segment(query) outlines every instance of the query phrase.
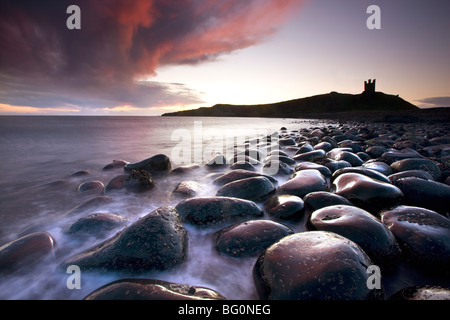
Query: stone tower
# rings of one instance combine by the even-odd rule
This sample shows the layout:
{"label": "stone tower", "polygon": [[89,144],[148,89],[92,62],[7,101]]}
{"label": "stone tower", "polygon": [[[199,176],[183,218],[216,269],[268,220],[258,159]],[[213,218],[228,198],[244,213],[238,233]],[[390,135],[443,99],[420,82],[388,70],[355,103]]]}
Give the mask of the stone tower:
{"label": "stone tower", "polygon": [[374,94],[375,92],[376,79],[371,80],[370,78],[368,81],[365,81],[364,89],[364,93],[367,94]]}

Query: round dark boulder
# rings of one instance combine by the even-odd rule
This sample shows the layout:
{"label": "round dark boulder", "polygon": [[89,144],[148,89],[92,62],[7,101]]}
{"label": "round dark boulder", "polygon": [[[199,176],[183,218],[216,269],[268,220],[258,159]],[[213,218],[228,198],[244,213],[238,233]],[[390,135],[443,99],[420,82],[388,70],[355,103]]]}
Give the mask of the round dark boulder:
{"label": "round dark boulder", "polygon": [[300,217],[303,212],[304,206],[303,200],[299,197],[291,195],[275,195],[267,200],[264,204],[264,208],[265,208],[269,215],[279,219],[288,220]]}
{"label": "round dark boulder", "polygon": [[389,230],[381,221],[368,212],[358,207],[345,205],[330,206],[314,211],[310,218],[311,224],[316,230],[333,232],[341,235],[351,240],[360,246],[368,255],[374,263],[384,269],[394,267],[399,261],[400,253],[400,249],[393,234]]}
{"label": "round dark boulder", "polygon": [[304,161],[306,162],[301,162],[295,167],[295,171],[305,170],[309,169],[313,169],[317,170],[325,177],[330,177],[332,174],[330,170],[330,169],[323,165],[312,162]]}
{"label": "round dark boulder", "polygon": [[367,268],[373,263],[365,252],[356,244],[348,239],[334,233],[321,231],[312,231],[293,234],[285,237],[271,246],[258,258],[253,270],[253,275],[258,294],[261,299],[285,300],[364,300],[374,298],[379,290],[369,290],[367,284],[368,277]]}
{"label": "round dark boulder", "polygon": [[302,170],[295,173],[293,178],[287,181],[281,185],[278,189],[279,194],[283,194],[294,195],[302,198],[311,192],[320,191],[326,191],[328,188],[328,184],[325,177],[317,170],[313,169],[309,169],[307,170]]}
{"label": "round dark boulder", "polygon": [[230,169],[233,170],[241,169],[243,170],[252,171],[256,172],[257,170],[250,162],[242,161],[238,161],[230,166]]}
{"label": "round dark boulder", "polygon": [[64,270],[70,265],[77,265],[83,270],[95,269],[103,271],[112,270],[135,272],[143,272],[151,270],[167,270],[183,262],[185,258],[188,239],[187,234],[176,209],[172,207],[162,207],[150,213],[149,213],[121,231],[111,238],[63,262],[61,266]]}
{"label": "round dark boulder", "polygon": [[391,296],[390,300],[421,300],[419,301],[431,300],[435,301],[440,300],[446,300],[446,301],[450,300],[450,288],[448,288],[437,286],[421,285],[423,286],[414,286],[405,288],[397,292]]}
{"label": "round dark boulder", "polygon": [[427,180],[434,180],[432,176],[427,172],[422,170],[406,170],[408,171],[404,171],[397,173],[389,175],[388,178],[392,184],[393,182],[394,186],[398,180],[405,178],[411,177],[415,177]]}
{"label": "round dark boulder", "polygon": [[328,159],[324,159],[321,161],[319,163],[325,166],[333,173],[338,170],[343,168],[352,167],[350,163],[344,160],[334,160],[330,159],[326,158]]}
{"label": "round dark boulder", "polygon": [[138,170],[144,170],[148,172],[153,175],[156,175],[169,172],[171,171],[171,163],[170,158],[163,154],[159,154],[144,160],[137,163],[129,163],[125,165],[124,170],[127,171]]}
{"label": "round dark boulder", "polygon": [[382,222],[387,226],[397,239],[403,251],[411,261],[429,267],[436,267],[443,271],[449,272],[450,264],[450,220],[436,212],[419,207],[405,206],[400,206],[382,213]]}
{"label": "round dark boulder", "polygon": [[291,229],[286,226],[276,222],[268,220],[250,220],[233,225],[220,230],[214,234],[215,246],[218,251],[222,253],[236,257],[251,256],[258,256],[268,247],[286,236],[294,233]]}
{"label": "round dark boulder", "polygon": [[401,190],[392,184],[379,181],[358,173],[346,173],[337,177],[332,184],[332,189],[335,193],[344,197],[357,206],[362,208],[374,214],[378,214],[379,210],[390,208],[398,204],[403,198],[403,194]]}
{"label": "round dark boulder", "polygon": [[53,237],[48,232],[36,232],[24,236],[16,240],[10,242],[0,247],[0,274],[5,273],[7,274],[19,271],[24,271],[28,270],[46,257],[54,253],[55,241]]}
{"label": "round dark boulder", "polygon": [[200,191],[200,186],[198,182],[194,181],[182,181],[177,185],[172,193],[173,196],[181,198],[187,198],[196,196]]}
{"label": "round dark boulder", "polygon": [[90,214],[101,211],[105,210],[109,207],[108,206],[114,203],[114,199],[109,196],[108,196],[102,195],[104,196],[98,196],[83,203],[70,210],[70,211],[66,213],[66,216],[76,216],[82,214]]}
{"label": "round dark boulder", "polygon": [[176,207],[183,221],[200,226],[206,226],[244,217],[261,217],[263,213],[262,209],[254,203],[254,202],[242,199],[226,197],[197,197],[181,201]]}
{"label": "round dark boulder", "polygon": [[392,170],[390,166],[387,164],[383,162],[379,161],[375,161],[369,160],[362,165],[363,167],[377,171],[385,175],[386,176],[390,176],[388,175],[392,174]]}
{"label": "round dark boulder", "polygon": [[410,158],[424,158],[421,154],[414,150],[410,148],[406,148],[401,150],[394,149],[390,149],[384,153],[383,154],[380,159],[384,162],[391,164],[397,161]]}
{"label": "round dark boulder", "polygon": [[224,300],[227,299],[219,293],[209,288],[193,286],[185,284],[172,283],[160,280],[136,278],[137,279],[122,279],[107,284],[97,289],[84,298],[84,300]]}
{"label": "round dark boulder", "polygon": [[122,160],[113,160],[113,162],[109,164],[104,167],[103,166],[103,170],[111,170],[119,168],[124,168],[129,162]]}
{"label": "round dark boulder", "polygon": [[78,192],[82,193],[93,192],[97,192],[101,193],[102,192],[104,188],[104,184],[100,181],[88,181],[83,183],[78,186]]}
{"label": "round dark boulder", "polygon": [[388,151],[388,150],[386,147],[382,146],[370,146],[370,147],[366,149],[366,153],[373,158],[380,158],[384,153]]}
{"label": "round dark boulder", "polygon": [[441,176],[441,171],[437,164],[431,160],[427,159],[403,159],[405,160],[396,161],[390,165],[392,169],[395,173],[411,170],[420,170],[428,172],[432,176],[434,180],[438,181]]}
{"label": "round dark boulder", "polygon": [[130,174],[125,174],[117,176],[108,182],[104,190],[105,195],[114,191],[119,191],[124,190],[135,193],[140,193],[145,192],[151,190],[154,186],[154,182],[149,172],[145,170],[131,170]]}
{"label": "round dark boulder", "polygon": [[220,176],[213,181],[214,184],[221,186],[234,181],[243,179],[253,177],[263,176],[270,180],[273,183],[277,183],[277,180],[271,176],[263,175],[261,173],[245,170],[240,169],[236,169],[229,172]]}
{"label": "round dark boulder", "polygon": [[83,235],[98,236],[102,236],[107,233],[115,229],[126,226],[129,220],[126,218],[119,215],[107,213],[95,213],[79,219],[73,223],[65,229],[64,233],[69,234]]}
{"label": "round dark boulder", "polygon": [[296,161],[306,161],[315,162],[315,160],[325,158],[326,156],[326,154],[324,150],[320,149],[319,150],[315,150],[307,152],[294,155],[293,158]]}
{"label": "round dark boulder", "polygon": [[287,176],[293,173],[294,171],[289,165],[282,161],[275,160],[271,160],[267,162],[263,165],[262,171],[263,173],[268,176]]}
{"label": "round dark boulder", "polygon": [[414,177],[408,177],[396,181],[395,184],[404,194],[403,204],[408,205],[422,207],[436,211],[444,215],[450,214],[450,186],[446,184]]}
{"label": "round dark boulder", "polygon": [[350,163],[353,167],[361,166],[363,163],[363,162],[357,155],[352,152],[346,151],[342,151],[338,153],[331,159],[333,159],[338,161],[341,160],[346,161]]}
{"label": "round dark boulder", "polygon": [[275,187],[269,179],[260,175],[259,177],[252,177],[234,181],[227,184],[223,186],[217,191],[216,196],[223,197],[232,197],[244,199],[254,201],[261,201],[268,197],[268,196],[276,191]]}
{"label": "round dark boulder", "polygon": [[346,205],[350,206],[353,204],[349,200],[339,195],[332,193],[324,191],[319,191],[317,192],[312,192],[305,196],[303,200],[305,205],[305,213],[308,217],[315,211],[325,207],[336,205]]}
{"label": "round dark boulder", "polygon": [[332,183],[337,177],[338,177],[343,174],[348,173],[357,173],[385,183],[391,183],[389,179],[383,174],[374,170],[360,166],[358,167],[348,167],[339,169],[334,172],[331,178]]}

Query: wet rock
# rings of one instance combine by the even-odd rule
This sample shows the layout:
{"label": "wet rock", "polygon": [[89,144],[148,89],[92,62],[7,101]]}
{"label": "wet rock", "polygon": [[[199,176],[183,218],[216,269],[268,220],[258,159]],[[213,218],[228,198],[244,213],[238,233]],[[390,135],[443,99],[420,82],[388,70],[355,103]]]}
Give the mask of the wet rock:
{"label": "wet rock", "polygon": [[346,173],[337,177],[332,184],[332,188],[335,193],[344,197],[356,205],[374,214],[377,214],[379,210],[392,207],[398,204],[403,198],[403,194],[401,190],[392,184],[379,181],[358,173]]}
{"label": "wet rock", "polygon": [[396,181],[395,184],[404,194],[404,198],[403,203],[406,205],[416,206],[430,209],[445,215],[450,212],[450,186],[434,181],[426,180],[415,177],[408,177]]}
{"label": "wet rock", "polygon": [[78,171],[70,175],[70,177],[81,177],[85,176],[90,175],[90,172],[86,170],[81,170],[79,171]]}
{"label": "wet rock", "polygon": [[253,271],[254,280],[260,299],[287,300],[362,300],[374,298],[378,290],[369,290],[366,283],[368,278],[367,269],[373,263],[364,251],[353,242],[335,233],[319,231],[313,231],[293,234],[285,237],[270,247],[260,256],[255,265]]}
{"label": "wet rock", "polygon": [[280,146],[291,146],[296,144],[294,140],[295,139],[289,138],[281,138],[283,139],[279,139],[279,142],[278,140]]}
{"label": "wet rock", "polygon": [[102,192],[104,188],[104,184],[100,181],[88,181],[83,183],[78,186],[78,192],[82,193],[89,192]]}
{"label": "wet rock", "polygon": [[372,146],[366,149],[366,153],[373,158],[380,158],[384,153],[388,151],[388,150],[386,147],[382,146]]}
{"label": "wet rock", "polygon": [[397,181],[401,179],[411,177],[415,177],[427,180],[433,180],[433,178],[429,173],[422,170],[409,170],[405,171],[389,175],[388,178],[391,182],[391,183],[396,184]]}
{"label": "wet rock", "polygon": [[385,183],[390,183],[390,180],[383,174],[377,171],[368,168],[362,167],[349,167],[345,168],[339,169],[338,170],[334,172],[331,178],[331,181],[333,181],[338,177],[343,174],[348,173],[357,173]]}
{"label": "wet rock", "polygon": [[362,166],[365,168],[371,169],[379,172],[385,175],[386,176],[390,176],[388,175],[392,174],[392,170],[390,166],[387,164],[383,162],[377,161],[367,161],[369,162],[365,162]]}
{"label": "wet rock", "polygon": [[316,150],[320,149],[325,151],[326,152],[327,152],[333,149],[333,147],[329,142],[323,141],[325,142],[321,142],[314,146],[315,151]]}
{"label": "wet rock", "polygon": [[136,171],[144,170],[148,172],[153,175],[157,175],[170,172],[171,170],[171,163],[169,157],[163,154],[159,154],[144,160],[137,163],[130,163],[124,166],[124,170],[127,171],[138,170]]}
{"label": "wet rock", "polygon": [[325,191],[329,188],[326,180],[324,176],[317,170],[313,169],[307,170],[302,170],[295,173],[293,178],[287,181],[281,185],[278,189],[279,194],[283,194],[294,195],[302,198],[311,192],[320,191]]}
{"label": "wet rock", "polygon": [[97,289],[84,298],[84,300],[187,300],[224,300],[227,299],[219,293],[211,289],[204,287],[200,287],[183,284],[172,283],[160,280],[136,278],[137,279],[122,279],[107,284]]}
{"label": "wet rock", "polygon": [[268,197],[268,196],[276,191],[275,187],[269,179],[265,177],[260,176],[258,177],[252,177],[239,180],[231,182],[223,186],[217,191],[216,196],[223,197],[232,197],[244,199],[254,201],[261,201]]}
{"label": "wet rock", "polygon": [[293,173],[294,171],[289,165],[284,162],[280,161],[272,160],[270,161],[265,163],[262,169],[262,173],[266,175],[267,176],[287,176]]}
{"label": "wet rock", "polygon": [[277,183],[276,179],[270,176],[264,175],[260,173],[256,172],[249,171],[247,170],[237,169],[229,172],[220,176],[214,180],[214,184],[221,186],[234,181],[252,177],[263,176],[270,180],[273,183]]}
{"label": "wet rock", "polygon": [[329,168],[323,165],[317,164],[313,162],[304,161],[306,162],[301,162],[295,167],[295,171],[298,171],[312,169],[318,170],[324,177],[330,177],[332,174]]}
{"label": "wet rock", "polygon": [[203,167],[197,164],[193,164],[191,165],[182,166],[172,169],[171,173],[174,174],[179,175],[190,174]]}
{"label": "wet rock", "polygon": [[252,171],[256,172],[257,170],[250,162],[242,161],[238,161],[230,166],[230,169],[233,170],[241,169],[243,170]]}
{"label": "wet rock", "polygon": [[397,292],[391,296],[390,300],[421,300],[419,301],[431,300],[435,301],[440,300],[450,300],[450,288],[448,288],[437,286],[430,286],[427,285],[423,286],[414,286],[405,288]]}
{"label": "wet rock", "polygon": [[303,200],[299,197],[291,195],[275,195],[267,200],[264,204],[264,208],[265,208],[269,215],[279,219],[288,220],[300,217],[303,212],[304,206]]}
{"label": "wet rock", "polygon": [[148,171],[144,170],[131,170],[130,174],[125,174],[117,176],[109,181],[105,187],[104,192],[106,195],[114,191],[120,191],[124,190],[135,193],[140,193],[145,192],[151,190],[154,186],[154,182],[151,176]]}
{"label": "wet rock", "polygon": [[309,143],[305,143],[296,151],[295,155],[298,155],[313,151],[315,150],[313,146]]}
{"label": "wet rock", "polygon": [[179,215],[176,209],[172,207],[161,207],[141,218],[111,238],[63,262],[61,266],[64,270],[70,265],[77,265],[83,270],[95,269],[103,271],[110,270],[115,270],[133,272],[142,272],[152,270],[165,270],[170,269],[184,261],[186,255],[187,239],[187,232],[183,226]]}
{"label": "wet rock", "polygon": [[450,144],[450,136],[441,136],[439,137],[435,137],[430,139],[429,142],[433,145]]}
{"label": "wet rock", "polygon": [[434,180],[439,180],[441,176],[441,171],[437,164],[431,160],[427,159],[406,159],[398,161],[391,164],[390,166],[395,173],[411,170],[422,170],[428,172],[432,176]]}
{"label": "wet rock", "polygon": [[320,150],[316,150],[304,153],[298,154],[293,156],[293,159],[297,161],[307,161],[314,162],[314,160],[319,159],[325,158],[326,156],[326,154],[324,150],[318,149]]}
{"label": "wet rock", "polygon": [[389,230],[381,221],[368,212],[355,206],[341,205],[336,205],[332,206],[328,206],[313,212],[310,219],[313,227],[318,230],[334,232],[351,240],[360,246],[369,256],[374,263],[384,269],[394,267],[399,261],[400,253],[400,249],[393,234]]}
{"label": "wet rock", "polygon": [[54,253],[55,241],[49,233],[45,232],[35,232],[27,235],[6,244],[0,247],[0,273],[8,274],[19,271],[27,271],[45,258]]}
{"label": "wet rock", "polygon": [[245,217],[250,218],[259,217],[263,215],[262,209],[254,203],[254,202],[242,199],[225,197],[197,197],[195,198],[187,199],[180,202],[176,207],[183,221],[200,226],[207,226]]}
{"label": "wet rock", "polygon": [[363,164],[363,161],[355,154],[351,152],[345,151],[341,151],[334,156],[333,159],[338,161],[341,160],[349,162],[353,167],[360,166]]}
{"label": "wet rock", "polygon": [[266,157],[264,160],[265,163],[272,161],[281,161],[287,164],[288,165],[292,165],[296,163],[297,162],[293,159],[287,156],[277,155],[273,155]]}
{"label": "wet rock", "polygon": [[350,206],[353,204],[349,200],[339,195],[332,193],[324,191],[319,191],[317,192],[312,192],[305,196],[303,200],[305,205],[305,213],[308,217],[315,211],[325,207],[336,205],[346,205]]}
{"label": "wet rock", "polygon": [[113,160],[113,162],[109,164],[104,167],[103,166],[103,170],[111,170],[119,168],[124,168],[129,162],[122,160]]}
{"label": "wet rock", "polygon": [[386,163],[391,164],[397,161],[410,158],[423,158],[423,156],[421,155],[416,151],[410,148],[406,148],[401,150],[391,149],[386,152],[381,156],[381,160]]}
{"label": "wet rock", "polygon": [[291,229],[286,226],[276,222],[268,220],[252,220],[233,225],[220,230],[214,234],[215,247],[219,252],[236,257],[251,256],[258,256],[267,248],[284,237],[294,233]]}
{"label": "wet rock", "polygon": [[183,198],[187,198],[196,196],[199,192],[200,190],[200,186],[198,182],[194,181],[181,181],[176,187],[172,193],[172,195],[178,197]]}
{"label": "wet rock", "polygon": [[351,165],[349,162],[342,160],[336,160],[328,159],[328,158],[320,161],[319,163],[325,166],[333,173],[338,170],[344,168],[351,167]]}
{"label": "wet rock", "polygon": [[450,265],[450,220],[436,212],[419,207],[407,206],[400,206],[390,210],[386,211],[382,213],[382,221],[396,237],[403,251],[411,261],[429,267],[433,267],[443,271],[448,272]]}
{"label": "wet rock", "polygon": [[109,196],[98,196],[79,205],[72,209],[68,212],[67,211],[66,216],[76,216],[82,214],[89,214],[97,212],[105,209],[110,205],[114,203],[114,199]]}
{"label": "wet rock", "polygon": [[86,235],[102,237],[104,235],[113,230],[126,226],[129,220],[126,218],[119,215],[107,213],[95,213],[79,219],[73,223],[65,229],[64,233],[68,234],[77,235]]}

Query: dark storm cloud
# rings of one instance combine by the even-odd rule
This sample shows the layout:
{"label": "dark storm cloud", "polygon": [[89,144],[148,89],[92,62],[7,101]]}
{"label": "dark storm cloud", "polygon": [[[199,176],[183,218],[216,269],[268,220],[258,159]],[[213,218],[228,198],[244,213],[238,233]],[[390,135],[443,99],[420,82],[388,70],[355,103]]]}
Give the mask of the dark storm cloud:
{"label": "dark storm cloud", "polygon": [[450,107],[450,97],[428,97],[417,101],[425,105],[422,107]]}
{"label": "dark storm cloud", "polygon": [[[286,16],[300,1],[290,0],[214,0],[210,1],[196,0],[171,1],[163,0],[82,0],[76,1],[54,0],[35,1],[13,0],[2,0],[0,7],[0,78],[0,103],[46,108],[67,105],[76,105],[84,107],[101,108],[128,105],[140,108],[178,104],[192,104],[201,102],[198,93],[177,84],[178,90],[173,90],[175,84],[168,84],[137,81],[156,74],[157,67],[168,65],[195,64],[213,60],[222,55],[257,44],[271,34],[285,20]],[[69,30],[66,26],[67,6],[77,4],[81,10],[81,30]]]}

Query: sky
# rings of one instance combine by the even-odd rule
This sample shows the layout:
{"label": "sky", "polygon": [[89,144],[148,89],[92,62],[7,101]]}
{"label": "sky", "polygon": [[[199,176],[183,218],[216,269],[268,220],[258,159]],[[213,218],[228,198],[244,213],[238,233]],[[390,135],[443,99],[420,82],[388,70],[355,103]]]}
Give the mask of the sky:
{"label": "sky", "polygon": [[[218,103],[237,104],[262,104],[306,97],[333,91],[356,94],[362,92],[365,79],[377,79],[377,91],[397,95],[421,108],[450,106],[450,18],[450,1],[442,0],[217,0],[1,0],[0,8],[0,115],[160,115],[167,112],[213,106]],[[371,4],[380,7],[379,29],[368,29],[367,22],[373,14],[366,11]],[[78,5],[80,14],[67,10],[70,5]],[[81,29],[69,29],[67,24],[78,22]]]}

